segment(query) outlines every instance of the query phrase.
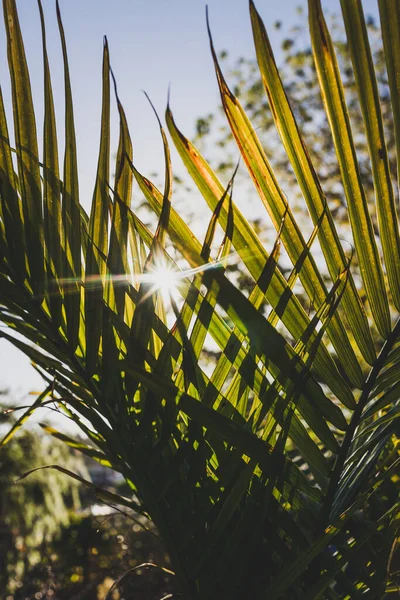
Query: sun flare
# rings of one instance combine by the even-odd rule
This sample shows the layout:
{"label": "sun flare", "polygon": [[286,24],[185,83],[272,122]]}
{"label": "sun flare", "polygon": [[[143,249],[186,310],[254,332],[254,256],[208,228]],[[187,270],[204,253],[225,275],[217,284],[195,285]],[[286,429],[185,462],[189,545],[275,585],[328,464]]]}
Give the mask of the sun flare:
{"label": "sun flare", "polygon": [[[218,268],[225,268],[229,261],[236,257],[238,253],[234,252],[220,260],[205,263],[196,267],[182,270],[177,267],[175,268],[164,260],[153,263],[145,273],[137,274],[109,274],[103,277],[97,275],[93,276],[87,276],[83,281],[79,278],[60,278],[57,283],[62,289],[64,294],[75,294],[81,285],[90,290],[102,288],[106,282],[112,282],[114,286],[125,286],[131,284],[137,286],[143,283],[148,287],[146,297],[160,291],[163,300],[167,303],[172,299],[177,302],[179,298],[187,289],[193,277],[199,273]],[[54,291],[54,295],[59,293],[58,286]]]}
{"label": "sun flare", "polygon": [[171,269],[166,265],[160,265],[150,272],[145,275],[145,279],[152,287],[153,292],[159,291],[161,294],[164,301],[168,301],[172,297],[175,299],[177,295],[177,286],[179,282],[179,272]]}

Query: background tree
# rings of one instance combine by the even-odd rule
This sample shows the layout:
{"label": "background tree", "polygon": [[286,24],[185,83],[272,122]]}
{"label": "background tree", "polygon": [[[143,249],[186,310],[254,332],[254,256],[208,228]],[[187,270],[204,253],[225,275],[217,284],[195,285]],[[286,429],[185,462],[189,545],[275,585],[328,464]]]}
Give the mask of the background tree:
{"label": "background tree", "polygon": [[[4,593],[12,593],[16,592],[34,565],[40,564],[48,558],[46,550],[53,539],[59,535],[62,527],[67,527],[71,521],[71,514],[80,508],[79,486],[78,482],[57,471],[48,472],[41,470],[34,472],[25,483],[17,483],[18,478],[28,471],[49,464],[59,464],[83,475],[87,473],[81,458],[60,441],[54,440],[35,430],[24,429],[14,436],[8,445],[1,448],[0,459],[0,561],[0,587]],[[8,412],[0,418],[4,427],[9,428],[13,419]],[[4,405],[0,405],[0,413],[11,410]]]}

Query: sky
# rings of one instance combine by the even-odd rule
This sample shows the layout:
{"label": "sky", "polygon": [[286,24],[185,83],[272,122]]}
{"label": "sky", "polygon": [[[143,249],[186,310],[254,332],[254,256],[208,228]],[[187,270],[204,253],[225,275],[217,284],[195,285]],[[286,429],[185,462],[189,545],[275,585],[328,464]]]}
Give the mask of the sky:
{"label": "sky", "polygon": [[[101,103],[101,68],[104,34],[108,39],[112,67],[117,80],[119,95],[126,111],[134,148],[134,163],[144,175],[163,170],[163,152],[157,123],[142,90],[148,93],[161,117],[165,109],[168,87],[171,83],[171,107],[178,126],[189,138],[193,137],[196,118],[216,110],[219,104],[218,90],[207,37],[204,0],[59,0],[67,42],[74,106],[77,137],[81,200],[87,209],[90,203],[97,160]],[[211,29],[217,50],[227,50],[232,59],[242,56],[254,58],[254,51],[247,0],[208,0]],[[31,78],[39,140],[40,144],[43,115],[43,78],[40,22],[36,0],[17,0]],[[13,402],[26,403],[29,391],[42,389],[42,382],[25,357],[8,343],[0,340],[0,390],[8,389]],[[43,0],[48,48],[60,140],[62,136],[64,103],[63,98],[63,65],[55,9],[55,0]],[[273,28],[276,20],[283,21],[285,31],[299,21],[296,6],[306,7],[304,0],[256,0],[256,5],[266,26],[279,63],[279,46],[283,34]],[[4,26],[0,22],[0,83],[8,111],[11,105]],[[323,7],[331,12],[339,12],[340,0],[324,0]],[[363,5],[367,14],[377,15],[376,0],[364,0]],[[117,114],[114,106],[113,128],[117,132]],[[177,157],[173,154],[173,168],[178,173]]]}

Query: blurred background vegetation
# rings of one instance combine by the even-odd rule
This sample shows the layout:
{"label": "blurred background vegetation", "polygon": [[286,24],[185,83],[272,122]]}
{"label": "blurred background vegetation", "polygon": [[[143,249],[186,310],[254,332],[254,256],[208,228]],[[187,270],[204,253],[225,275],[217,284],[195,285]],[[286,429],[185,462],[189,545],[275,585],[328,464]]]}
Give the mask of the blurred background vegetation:
{"label": "blurred background vegetation", "polygon": [[[160,570],[144,567],[129,571],[147,562],[168,567],[169,561],[153,525],[139,515],[129,515],[118,508],[100,502],[93,491],[65,474],[53,469],[38,470],[22,481],[16,482],[27,471],[50,464],[61,465],[101,488],[129,496],[129,488],[114,472],[40,431],[39,427],[24,427],[0,450],[0,598],[6,600],[103,600],[113,583],[126,572],[118,587],[109,596],[110,600],[133,598],[158,600],[174,589],[172,576]],[[4,403],[0,404],[2,431],[9,427],[13,419],[6,393],[2,392],[1,397]]]}

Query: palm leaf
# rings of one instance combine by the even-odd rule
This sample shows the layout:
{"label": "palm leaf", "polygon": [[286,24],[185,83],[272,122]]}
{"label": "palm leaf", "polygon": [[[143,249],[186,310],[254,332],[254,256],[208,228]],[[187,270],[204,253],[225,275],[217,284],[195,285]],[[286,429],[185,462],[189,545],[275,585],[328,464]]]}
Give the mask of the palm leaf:
{"label": "palm leaf", "polygon": [[[389,572],[398,528],[398,449],[400,326],[391,324],[399,307],[398,231],[392,182],[388,168],[377,88],[360,1],[342,2],[342,7],[366,131],[374,180],[383,265],[360,175],[338,65],[319,1],[310,2],[310,26],[316,67],[337,153],[362,280],[360,290],[352,260],[346,256],[336,230],[335,223],[286,95],[260,15],[251,0],[250,12],[258,64],[275,123],[307,204],[313,233],[305,240],[296,213],[289,205],[253,127],[222,74],[213,43],[211,47],[224,110],[245,164],[278,233],[269,253],[233,199],[233,177],[225,187],[200,153],[178,128],[168,105],[165,119],[171,139],[210,212],[210,225],[202,243],[173,206],[172,171],[168,137],[159,120],[165,160],[165,185],[162,193],[135,168],[126,116],[111,69],[107,41],[103,53],[100,149],[90,217],[79,204],[78,163],[66,43],[58,3],[56,7],[63,54],[65,91],[65,146],[63,182],[58,174],[58,144],[42,6],[38,3],[42,26],[45,107],[43,157],[39,157],[28,70],[14,0],[3,0],[12,88],[17,174],[14,170],[6,108],[0,95],[0,319],[5,326],[0,335],[28,355],[47,387],[1,442],[5,444],[35,409],[53,400],[90,440],[85,444],[45,425],[47,433],[121,473],[138,502],[95,489],[105,501],[124,505],[153,519],[163,539],[185,598],[304,598],[381,597],[392,590],[397,576]],[[399,136],[397,62],[399,10],[388,0],[379,2],[397,145]],[[110,85],[113,80],[120,125],[114,184],[110,184]],[[155,220],[155,232],[146,227],[130,206],[134,179]],[[235,255],[250,275],[252,287],[247,297],[231,279],[226,266]],[[164,269],[177,285],[168,308],[157,287],[157,269]],[[280,248],[284,246],[293,265],[287,280],[279,265]],[[211,338],[220,354],[211,366],[202,358]],[[323,251],[326,267],[312,255],[317,237]],[[215,255],[213,247],[218,227],[224,237]],[[376,339],[373,321],[385,342]],[[302,308],[304,294],[312,312]]]}

